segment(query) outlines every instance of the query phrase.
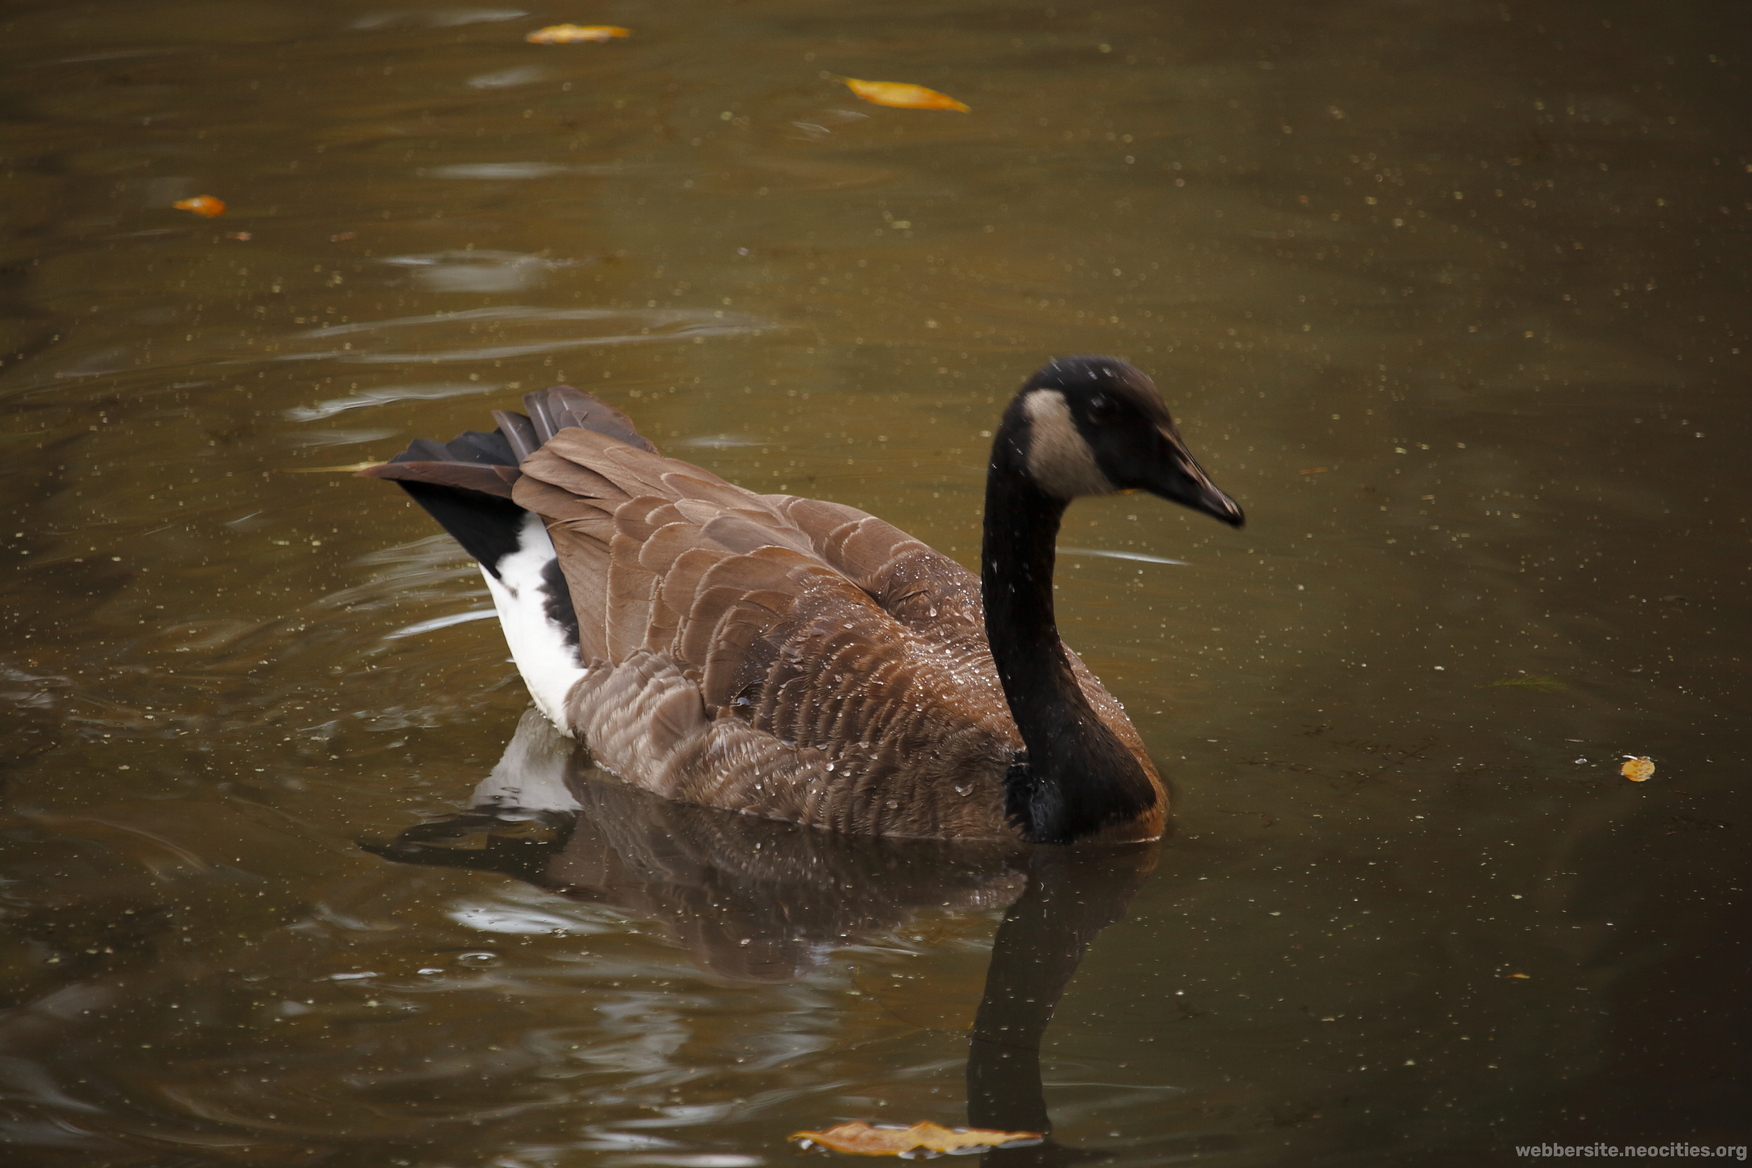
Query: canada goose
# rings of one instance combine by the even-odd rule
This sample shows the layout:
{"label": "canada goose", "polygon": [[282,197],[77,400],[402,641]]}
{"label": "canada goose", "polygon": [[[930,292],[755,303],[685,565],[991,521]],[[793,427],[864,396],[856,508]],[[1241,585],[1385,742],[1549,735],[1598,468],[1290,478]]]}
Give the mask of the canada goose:
{"label": "canada goose", "polygon": [[396,480],[479,561],[516,663],[537,706],[565,732],[586,742],[601,767],[664,797],[857,834],[1056,843],[1155,839],[1164,829],[1167,799],[1160,779],[1126,713],[1058,637],[1052,601],[1053,540],[1071,498],[1143,489],[1239,527],[1242,510],[1210,482],[1181,441],[1156,388],[1140,370],[1112,357],[1071,357],[1047,363],[1012,398],[996,431],[988,470],[981,578],[887,523],[851,507],[787,495],[758,495],[656,451],[620,411],[566,385],[526,395],[527,416],[498,411],[495,433],[468,432],[447,444],[421,439],[388,463],[359,473]]}

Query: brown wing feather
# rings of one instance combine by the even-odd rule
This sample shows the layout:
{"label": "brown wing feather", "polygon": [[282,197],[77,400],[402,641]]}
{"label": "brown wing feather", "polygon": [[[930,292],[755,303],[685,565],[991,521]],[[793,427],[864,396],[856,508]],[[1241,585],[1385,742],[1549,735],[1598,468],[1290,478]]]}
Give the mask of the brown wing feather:
{"label": "brown wing feather", "polygon": [[808,499],[788,498],[777,509],[809,535],[819,556],[875,598],[880,605],[920,635],[974,656],[987,651],[977,577],[957,563],[890,524],[855,508]]}
{"label": "brown wing feather", "polygon": [[659,578],[639,562],[639,543],[635,538],[617,531],[608,546],[607,602],[603,611],[602,655],[611,661],[620,661],[646,645],[654,618],[653,607],[658,601]]}
{"label": "brown wing feather", "polygon": [[[611,770],[665,795],[848,830],[889,834],[1003,836],[1001,777],[1018,743],[977,624],[977,585],[970,573],[889,525],[855,509],[785,496],[758,496],[697,468],[626,445],[601,432],[564,429],[524,461],[515,501],[546,516],[579,615],[581,648],[593,673],[568,703],[569,716]],[[963,619],[935,624],[931,610]]]}
{"label": "brown wing feather", "polygon": [[[517,434],[508,433],[516,447],[527,444],[531,450],[566,428],[575,427],[599,432],[644,451],[656,453],[656,449],[636,428],[629,417],[614,407],[570,386],[561,386],[524,395],[524,401],[530,415],[525,425],[516,427]],[[518,450],[520,457],[527,457],[529,450]]]}

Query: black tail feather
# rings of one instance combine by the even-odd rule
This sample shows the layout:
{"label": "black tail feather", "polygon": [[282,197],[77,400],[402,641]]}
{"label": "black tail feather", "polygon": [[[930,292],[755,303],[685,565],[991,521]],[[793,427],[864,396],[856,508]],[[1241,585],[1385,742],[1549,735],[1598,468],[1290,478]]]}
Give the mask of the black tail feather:
{"label": "black tail feather", "polygon": [[468,430],[446,444],[427,439],[417,439],[403,452],[389,460],[395,463],[421,461],[456,461],[479,465],[497,465],[515,467],[520,460],[515,454],[511,444],[502,432],[496,430],[492,434]]}
{"label": "black tail feather", "polygon": [[583,427],[646,450],[655,451],[624,413],[571,386],[558,386],[527,394],[523,400],[530,416],[501,411],[493,413],[500,426],[493,432],[467,431],[447,443],[418,438],[387,463],[358,472],[362,476],[394,480],[495,577],[499,559],[518,550],[526,511],[511,501],[521,462],[563,428]]}
{"label": "black tail feather", "polygon": [[520,550],[520,535],[527,512],[509,500],[481,492],[401,479],[398,484],[423,508],[472,556],[497,578],[500,558]]}

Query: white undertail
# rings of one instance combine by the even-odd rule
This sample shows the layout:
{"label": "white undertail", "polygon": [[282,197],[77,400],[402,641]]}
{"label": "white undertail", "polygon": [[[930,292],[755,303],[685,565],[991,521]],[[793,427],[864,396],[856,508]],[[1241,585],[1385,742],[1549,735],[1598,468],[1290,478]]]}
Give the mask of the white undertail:
{"label": "white undertail", "polygon": [[517,552],[500,557],[497,563],[498,578],[483,566],[482,573],[495,603],[505,638],[534,703],[562,732],[571,733],[564,719],[565,697],[586,672],[579,659],[574,633],[549,613],[550,584],[564,588],[564,579],[547,569],[557,560],[555,550],[541,517],[532,512],[524,515]]}

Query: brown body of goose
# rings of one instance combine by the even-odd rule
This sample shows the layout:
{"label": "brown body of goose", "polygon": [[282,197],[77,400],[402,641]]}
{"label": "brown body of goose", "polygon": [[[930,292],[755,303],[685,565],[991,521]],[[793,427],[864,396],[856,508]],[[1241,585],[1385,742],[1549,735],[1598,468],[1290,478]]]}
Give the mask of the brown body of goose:
{"label": "brown body of goose", "polygon": [[565,732],[584,740],[603,769],[668,798],[857,834],[1056,843],[1137,841],[1161,835],[1167,810],[1163,785],[1126,713],[1058,637],[1052,607],[1053,544],[1065,506],[1075,496],[1144,489],[1239,526],[1241,510],[1211,484],[1183,445],[1155,388],[1141,372],[1114,358],[1056,360],[1036,373],[1010,403],[993,441],[980,578],[884,521],[851,507],[793,496],[753,494],[691,464],[661,456],[622,413],[569,386],[527,395],[528,416],[498,412],[495,433],[468,432],[446,445],[424,440],[364,475],[397,480],[480,561],[517,663],[537,704]]}

